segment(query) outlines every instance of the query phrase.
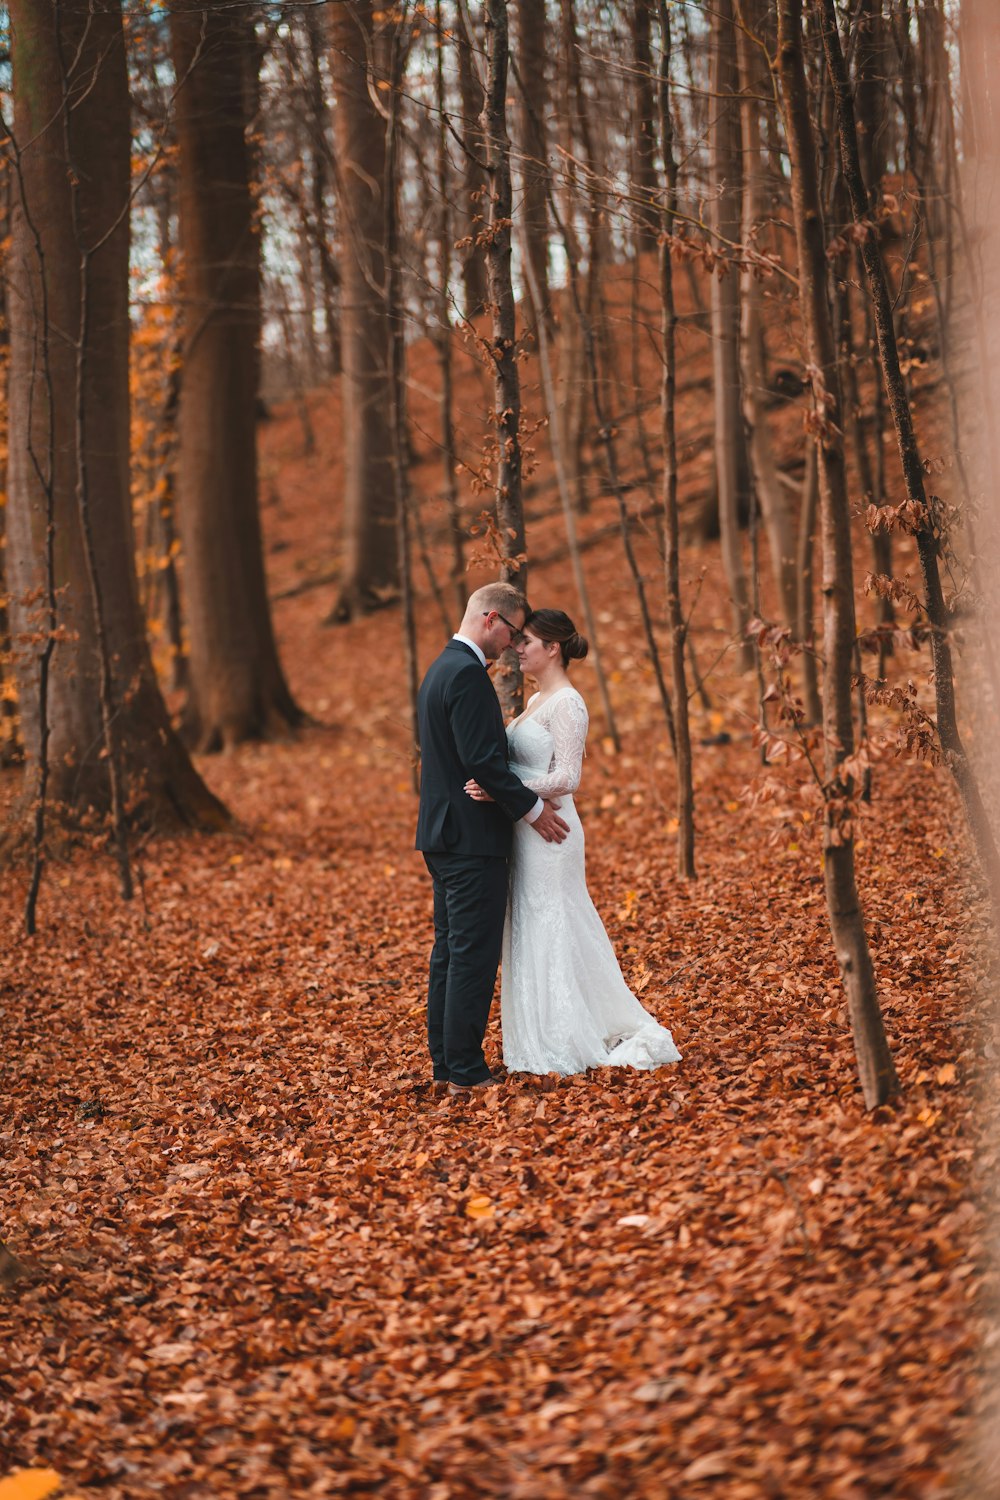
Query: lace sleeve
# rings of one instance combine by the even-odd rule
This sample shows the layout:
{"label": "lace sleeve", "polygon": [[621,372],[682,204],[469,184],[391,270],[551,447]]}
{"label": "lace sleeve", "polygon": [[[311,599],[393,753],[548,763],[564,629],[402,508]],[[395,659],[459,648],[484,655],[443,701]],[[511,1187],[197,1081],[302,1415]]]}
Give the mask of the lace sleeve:
{"label": "lace sleeve", "polygon": [[556,797],[573,793],[580,784],[583,757],[590,717],[583,698],[574,691],[560,696],[545,713],[545,721],[553,740],[553,756],[548,773],[525,780],[525,785],[542,797]]}

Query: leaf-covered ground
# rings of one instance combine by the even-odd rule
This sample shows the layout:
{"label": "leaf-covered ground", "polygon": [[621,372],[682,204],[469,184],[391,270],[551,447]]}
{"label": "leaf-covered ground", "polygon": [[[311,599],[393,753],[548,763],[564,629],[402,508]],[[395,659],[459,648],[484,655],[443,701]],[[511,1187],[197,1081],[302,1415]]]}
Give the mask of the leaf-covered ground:
{"label": "leaf-covered ground", "polygon": [[[695,611],[696,639],[713,706],[696,710],[697,751],[698,881],[674,875],[672,771],[624,566],[613,538],[586,554],[624,747],[616,757],[603,737],[590,665],[577,674],[595,716],[581,799],[592,888],[631,983],[675,1035],[685,1060],[649,1076],[608,1070],[568,1080],[515,1077],[476,1104],[431,1096],[423,1044],[423,977],[430,937],[429,882],[412,847],[413,810],[399,620],[394,610],[341,630],[322,625],[330,591],[306,587],[336,550],[327,453],[297,464],[294,419],[281,418],[267,435],[270,563],[282,649],[298,697],[320,722],[292,743],[246,748],[202,766],[240,822],[231,835],[151,842],[140,854],[141,897],[122,906],[106,854],[81,854],[49,868],[34,940],[22,935],[23,871],[6,876],[2,894],[3,1099],[0,1233],[32,1272],[0,1298],[0,1467],[52,1466],[83,1496],[274,1497],[370,1493],[398,1497],[828,1497],[924,1500],[953,1493],[971,1423],[983,1272],[976,1176],[997,1170],[982,1138],[993,1108],[983,1083],[991,1048],[980,1025],[982,912],[955,796],[941,771],[882,759],[858,857],[866,916],[903,1097],[898,1106],[864,1114],[826,921],[816,840],[788,833],[794,804],[750,805],[741,794],[760,770],[747,730],[756,688],[731,674],[715,554],[693,554],[686,587],[709,568]],[[534,571],[533,601],[576,606],[565,560]],[[531,503],[538,552],[559,546],[554,495],[541,487]],[[444,626],[419,575],[422,664],[436,651]],[[641,554],[658,609],[656,554],[640,527]],[[602,500],[584,529],[613,519]]]}

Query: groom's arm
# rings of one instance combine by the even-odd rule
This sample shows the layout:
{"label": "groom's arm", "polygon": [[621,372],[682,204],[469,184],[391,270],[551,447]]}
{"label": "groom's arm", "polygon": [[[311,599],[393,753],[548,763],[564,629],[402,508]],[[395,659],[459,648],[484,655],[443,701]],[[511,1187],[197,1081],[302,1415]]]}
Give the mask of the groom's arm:
{"label": "groom's arm", "polygon": [[460,673],[452,686],[448,705],[452,731],[459,758],[469,774],[493,799],[513,821],[526,816],[533,822],[543,811],[542,800],[525,786],[509,769],[504,751],[497,737],[497,709],[494,691],[486,674],[477,667]]}

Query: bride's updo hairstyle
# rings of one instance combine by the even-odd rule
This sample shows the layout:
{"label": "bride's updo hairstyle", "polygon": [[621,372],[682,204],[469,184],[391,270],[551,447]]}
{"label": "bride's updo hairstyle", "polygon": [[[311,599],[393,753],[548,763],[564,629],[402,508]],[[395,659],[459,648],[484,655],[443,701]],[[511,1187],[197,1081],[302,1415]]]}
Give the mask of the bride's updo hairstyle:
{"label": "bride's updo hairstyle", "polygon": [[547,644],[556,643],[560,645],[563,666],[567,667],[571,660],[586,658],[590,646],[585,636],[578,633],[573,622],[568,615],[559,610],[542,608],[531,612],[526,619],[523,629],[530,632],[538,639]]}

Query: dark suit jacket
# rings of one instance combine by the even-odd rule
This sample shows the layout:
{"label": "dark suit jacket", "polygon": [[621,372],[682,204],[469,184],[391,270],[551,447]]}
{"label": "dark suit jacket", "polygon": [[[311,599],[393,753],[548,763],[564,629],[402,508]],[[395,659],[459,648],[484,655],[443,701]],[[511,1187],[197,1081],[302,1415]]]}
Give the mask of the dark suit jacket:
{"label": "dark suit jacket", "polygon": [[[424,852],[507,857],[511,849],[512,822],[524,816],[535,804],[538,796],[525,787],[508,769],[506,736],[499,704],[489,676],[471,649],[453,638],[428,669],[418,695],[418,717],[421,751],[421,783],[416,848]],[[495,799],[492,803],[476,802],[462,788],[472,777]]]}

